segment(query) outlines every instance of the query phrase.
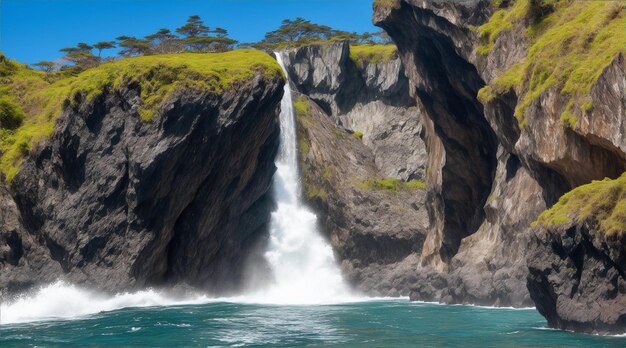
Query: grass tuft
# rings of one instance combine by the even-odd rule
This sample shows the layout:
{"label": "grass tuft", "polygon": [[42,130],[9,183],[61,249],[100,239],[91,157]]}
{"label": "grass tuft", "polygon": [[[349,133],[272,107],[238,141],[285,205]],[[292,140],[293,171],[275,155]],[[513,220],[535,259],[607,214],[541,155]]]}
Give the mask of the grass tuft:
{"label": "grass tuft", "polygon": [[383,179],[372,179],[364,181],[359,182],[359,187],[363,190],[367,191],[374,190],[378,190],[391,191],[396,192],[402,190],[417,190],[415,189],[423,190],[427,187],[425,183],[419,180],[412,180],[407,182],[400,180],[396,178],[387,178]]}
{"label": "grass tuft", "polygon": [[588,184],[580,186],[562,196],[553,207],[543,212],[532,225],[547,228],[567,227],[573,223],[580,224],[586,221],[594,223],[600,232],[604,233],[608,236],[621,235],[626,231],[626,173],[619,178],[612,180],[608,178],[600,181],[593,181]]}
{"label": "grass tuft", "polygon": [[498,35],[504,30],[509,30],[523,19],[528,23],[526,33],[530,42],[530,49],[525,60],[499,75],[491,84],[491,90],[482,89],[479,93],[479,100],[487,102],[511,89],[515,89],[520,100],[514,113],[520,124],[525,124],[524,113],[533,101],[549,89],[554,89],[567,98],[566,102],[571,103],[570,109],[565,117],[565,124],[571,124],[577,109],[584,110],[589,105],[582,105],[591,89],[602,73],[613,61],[619,53],[626,53],[626,3],[618,1],[578,1],[556,0],[548,1],[552,13],[529,22],[527,13],[532,10],[529,0],[518,0],[508,7],[495,12],[488,22],[479,28],[482,43],[477,52],[489,53]]}
{"label": "grass tuft", "polygon": [[360,69],[369,63],[384,63],[398,57],[397,47],[392,44],[364,44],[360,45],[350,45],[350,57]]}

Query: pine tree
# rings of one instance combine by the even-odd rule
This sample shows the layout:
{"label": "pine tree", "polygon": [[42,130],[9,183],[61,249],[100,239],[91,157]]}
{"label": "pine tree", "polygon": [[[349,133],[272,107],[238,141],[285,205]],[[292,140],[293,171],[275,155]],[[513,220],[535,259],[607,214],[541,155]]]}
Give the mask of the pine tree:
{"label": "pine tree", "polygon": [[53,62],[49,61],[40,61],[40,62],[33,64],[32,65],[32,66],[40,69],[41,70],[46,72],[47,73],[51,72],[55,67],[57,65]]}
{"label": "pine tree", "polygon": [[186,24],[176,29],[176,32],[188,38],[193,38],[201,36],[205,36],[210,31],[209,27],[205,26],[201,18],[197,15],[191,15],[188,19]]}
{"label": "pine tree", "polygon": [[102,50],[114,48],[115,46],[115,42],[111,41],[105,41],[101,42],[98,42],[93,45],[94,48],[98,50],[98,57],[101,57]]}

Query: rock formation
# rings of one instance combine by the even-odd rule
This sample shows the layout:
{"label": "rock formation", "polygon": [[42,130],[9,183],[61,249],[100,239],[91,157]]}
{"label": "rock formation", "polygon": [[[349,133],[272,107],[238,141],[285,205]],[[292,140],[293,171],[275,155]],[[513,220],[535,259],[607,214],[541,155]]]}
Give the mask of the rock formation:
{"label": "rock formation", "polygon": [[[619,237],[605,237],[606,231],[598,230],[598,219],[570,221],[569,226],[551,227],[541,222],[534,227],[532,223],[546,207],[552,206],[563,193],[579,185],[605,178],[617,178],[625,169],[623,124],[625,105],[624,23],[626,11],[620,2],[575,2],[571,4],[534,1],[431,1],[375,1],[374,22],[388,32],[397,45],[412,86],[413,95],[422,113],[429,158],[427,182],[431,199],[429,211],[433,221],[424,245],[421,260],[441,280],[422,282],[414,290],[412,298],[488,304],[528,305],[531,301],[522,289],[527,280],[530,296],[551,327],[600,332],[624,331],[624,264],[621,251],[624,245]],[[586,25],[572,30],[569,25],[586,17]]]}
{"label": "rock formation", "polygon": [[61,279],[103,290],[114,291],[166,284],[183,283],[214,292],[228,291],[242,287],[247,262],[263,266],[256,249],[266,235],[273,202],[268,192],[275,169],[274,158],[278,148],[278,115],[284,80],[275,61],[272,73],[259,71],[246,81],[220,93],[211,92],[191,87],[179,88],[160,104],[152,120],[143,122],[137,113],[142,103],[140,84],[131,81],[112,88],[105,88],[99,96],[91,100],[78,93],[76,103],[68,104],[56,122],[54,134],[30,153],[10,185],[3,185],[0,190],[1,287],[16,292],[43,283]]}

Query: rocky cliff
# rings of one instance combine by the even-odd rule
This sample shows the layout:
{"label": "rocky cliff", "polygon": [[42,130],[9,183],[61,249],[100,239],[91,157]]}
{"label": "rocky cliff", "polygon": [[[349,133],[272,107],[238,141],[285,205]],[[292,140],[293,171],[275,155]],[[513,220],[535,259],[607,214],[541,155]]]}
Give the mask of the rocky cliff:
{"label": "rocky cliff", "polygon": [[[420,257],[422,266],[431,270],[438,282],[420,282],[413,292],[413,298],[488,304],[528,305],[529,295],[552,327],[601,332],[624,331],[624,302],[622,242],[623,225],[605,225],[605,214],[619,214],[621,196],[613,190],[613,204],[586,207],[600,215],[573,208],[560,214],[560,220],[540,219],[537,224],[532,224],[544,209],[553,205],[562,194],[575,187],[605,177],[615,179],[623,172],[626,158],[623,151],[625,96],[624,58],[626,13],[623,3],[615,1],[431,1],[375,1],[374,22],[388,33],[396,44],[410,81],[412,94],[422,114],[428,155],[429,213],[433,220]],[[579,195],[576,206],[583,206],[587,196]]]}
{"label": "rocky cliff", "polygon": [[[327,234],[341,263],[344,274],[351,283],[364,292],[376,295],[407,296],[416,278],[412,270],[416,269],[430,219],[426,210],[426,191],[422,181],[426,171],[426,150],[420,135],[423,131],[418,110],[409,94],[409,85],[401,62],[393,46],[352,47],[343,41],[329,45],[311,46],[290,50],[283,54],[292,87],[300,96],[296,98],[295,107],[297,115],[300,159],[306,197],[317,212],[322,229]],[[362,50],[374,51],[374,55],[360,56]]]}
{"label": "rocky cliff", "polygon": [[[250,51],[236,51],[219,55],[157,56],[126,59],[90,70],[65,83],[75,87],[54,125],[53,134],[30,150],[13,180],[0,188],[0,251],[0,286],[14,293],[58,278],[108,291],[181,283],[214,292],[228,291],[242,287],[247,264],[264,265],[256,249],[264,241],[273,204],[268,191],[275,168],[274,159],[278,146],[278,114],[284,80],[279,66],[266,54]],[[105,83],[94,97],[80,90],[84,84],[112,76],[119,79],[113,84]],[[164,91],[168,94],[152,108],[149,120],[144,117],[148,102],[145,94],[158,95]],[[9,83],[18,81],[18,77],[8,76]]]}

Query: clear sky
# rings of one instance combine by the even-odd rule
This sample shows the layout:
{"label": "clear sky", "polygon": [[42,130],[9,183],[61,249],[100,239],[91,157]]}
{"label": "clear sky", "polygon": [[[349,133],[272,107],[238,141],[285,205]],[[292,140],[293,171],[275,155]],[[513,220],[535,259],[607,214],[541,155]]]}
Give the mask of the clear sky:
{"label": "clear sky", "polygon": [[42,60],[57,60],[61,55],[59,48],[73,46],[79,42],[94,43],[98,41],[110,41],[121,35],[142,37],[155,32],[161,28],[168,28],[172,31],[183,24],[189,15],[199,14],[210,28],[221,27],[228,29],[231,37],[242,42],[254,42],[262,39],[266,32],[276,29],[283,19],[300,17],[341,30],[361,32],[378,30],[371,24],[372,0],[0,0],[0,51],[10,58],[26,63],[32,63]]}

